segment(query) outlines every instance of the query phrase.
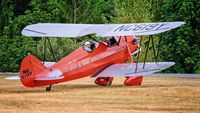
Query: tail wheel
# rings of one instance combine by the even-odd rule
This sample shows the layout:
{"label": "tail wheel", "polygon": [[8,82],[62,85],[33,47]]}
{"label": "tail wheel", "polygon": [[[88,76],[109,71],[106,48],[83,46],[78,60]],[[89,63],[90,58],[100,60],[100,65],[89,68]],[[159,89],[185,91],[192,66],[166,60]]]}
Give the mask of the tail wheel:
{"label": "tail wheel", "polygon": [[48,85],[50,86],[46,87],[46,91],[51,91],[51,89],[52,85]]}

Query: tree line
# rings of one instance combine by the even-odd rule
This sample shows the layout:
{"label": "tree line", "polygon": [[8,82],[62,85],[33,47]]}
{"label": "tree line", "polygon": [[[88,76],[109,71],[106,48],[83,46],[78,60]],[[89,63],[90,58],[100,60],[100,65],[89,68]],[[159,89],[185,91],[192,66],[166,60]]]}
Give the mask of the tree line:
{"label": "tree line", "polygon": [[[21,35],[21,30],[27,25],[38,23],[87,23],[97,24],[112,23],[136,23],[141,22],[176,21],[185,21],[186,25],[174,30],[162,34],[162,35],[153,36],[157,43],[160,43],[159,50],[159,61],[175,61],[176,65],[168,70],[168,72],[173,72],[200,73],[200,39],[199,35],[200,31],[200,0],[114,0],[45,0],[0,0],[0,5],[0,72],[18,72],[21,60],[29,53],[35,53],[36,47],[35,41],[38,40],[38,56],[41,60],[43,55],[44,42],[47,39],[26,37]],[[82,45],[83,40],[90,40],[86,37],[82,39],[50,38],[49,42],[51,42],[55,56],[57,61],[74,50],[76,48]],[[46,60],[54,60],[51,53],[51,49],[47,49]],[[94,37],[98,40],[102,40],[99,37]],[[46,46],[50,48],[48,42]],[[150,57],[153,52],[150,51]],[[144,47],[146,42],[144,41]]]}

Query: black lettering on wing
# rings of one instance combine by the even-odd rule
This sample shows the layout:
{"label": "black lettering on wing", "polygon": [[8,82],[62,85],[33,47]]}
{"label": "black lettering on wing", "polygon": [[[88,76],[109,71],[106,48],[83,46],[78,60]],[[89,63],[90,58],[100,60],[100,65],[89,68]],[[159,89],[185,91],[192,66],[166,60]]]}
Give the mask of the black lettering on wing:
{"label": "black lettering on wing", "polygon": [[137,31],[143,29],[145,24],[141,24],[143,25],[134,25],[137,27],[133,28],[133,31]]}
{"label": "black lettering on wing", "polygon": [[[163,29],[169,29],[169,27],[164,27],[165,26],[167,25],[167,23],[162,23],[162,24],[160,24],[160,26],[158,26],[158,28],[156,30],[163,30]],[[164,27],[164,28],[163,27]]]}
{"label": "black lettering on wing", "polygon": [[158,24],[149,24],[148,27],[145,28],[145,30],[152,30],[156,28],[156,27],[160,25]]}
{"label": "black lettering on wing", "polygon": [[127,25],[127,27],[123,30],[126,31],[130,31],[132,28],[131,29],[132,25]]}
{"label": "black lettering on wing", "polygon": [[130,31],[132,26],[133,25],[121,25],[121,26],[114,30],[114,32],[119,31]]}
{"label": "black lettering on wing", "polygon": [[144,24],[144,26],[141,30],[141,31],[145,29],[145,28],[149,26],[149,24]]}

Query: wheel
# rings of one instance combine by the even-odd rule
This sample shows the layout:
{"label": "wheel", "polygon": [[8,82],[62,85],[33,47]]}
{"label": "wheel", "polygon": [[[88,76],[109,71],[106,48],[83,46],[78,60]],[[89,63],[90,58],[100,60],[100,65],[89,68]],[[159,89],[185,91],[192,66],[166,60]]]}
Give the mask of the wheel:
{"label": "wheel", "polygon": [[49,87],[46,87],[46,91],[51,91],[51,85],[47,86]]}

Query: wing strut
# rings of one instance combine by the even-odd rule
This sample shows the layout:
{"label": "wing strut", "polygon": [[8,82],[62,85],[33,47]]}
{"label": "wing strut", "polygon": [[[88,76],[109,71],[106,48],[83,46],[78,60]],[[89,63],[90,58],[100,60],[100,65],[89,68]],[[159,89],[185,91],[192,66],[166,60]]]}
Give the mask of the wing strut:
{"label": "wing strut", "polygon": [[43,37],[43,65],[46,59],[46,39],[47,38]]}
{"label": "wing strut", "polygon": [[157,52],[157,56],[156,53],[155,46],[153,37],[151,34],[148,39],[147,45],[146,49],[144,62],[143,67],[144,70],[145,66],[145,65],[148,52],[149,48],[150,40],[152,44],[154,57],[155,63],[157,63],[158,58],[157,60],[159,52],[159,47],[161,42],[161,38],[159,41],[158,49]]}
{"label": "wing strut", "polygon": [[93,37],[91,35],[87,35],[87,36],[97,42],[99,41],[97,40]]}
{"label": "wing strut", "polygon": [[137,73],[137,69],[139,61],[139,59],[141,48],[142,37],[141,35],[139,46],[139,52],[137,58],[136,64],[135,73]]}
{"label": "wing strut", "polygon": [[117,43],[119,44],[121,40],[121,36],[120,35],[118,42]]}
{"label": "wing strut", "polygon": [[56,61],[56,58],[54,53],[53,50],[52,46],[49,40],[49,38],[47,38],[47,40],[49,44],[51,53],[52,53],[54,61]]}
{"label": "wing strut", "polygon": [[127,46],[126,44],[130,58],[132,64],[134,62],[133,58],[131,54],[130,48],[129,47],[127,42]]}
{"label": "wing strut", "polygon": [[144,70],[145,66],[147,55],[149,49],[150,37],[149,35],[146,48],[146,49],[144,62],[143,67]]}
{"label": "wing strut", "polygon": [[[135,62],[134,61],[133,58],[131,54],[130,47],[129,49],[128,43],[126,44],[128,51],[128,55],[129,53],[131,63]],[[128,42],[127,39],[126,35],[125,38],[126,42]]]}
{"label": "wing strut", "polygon": [[33,38],[35,39],[35,46],[36,50],[35,53],[38,58],[38,37]]}

